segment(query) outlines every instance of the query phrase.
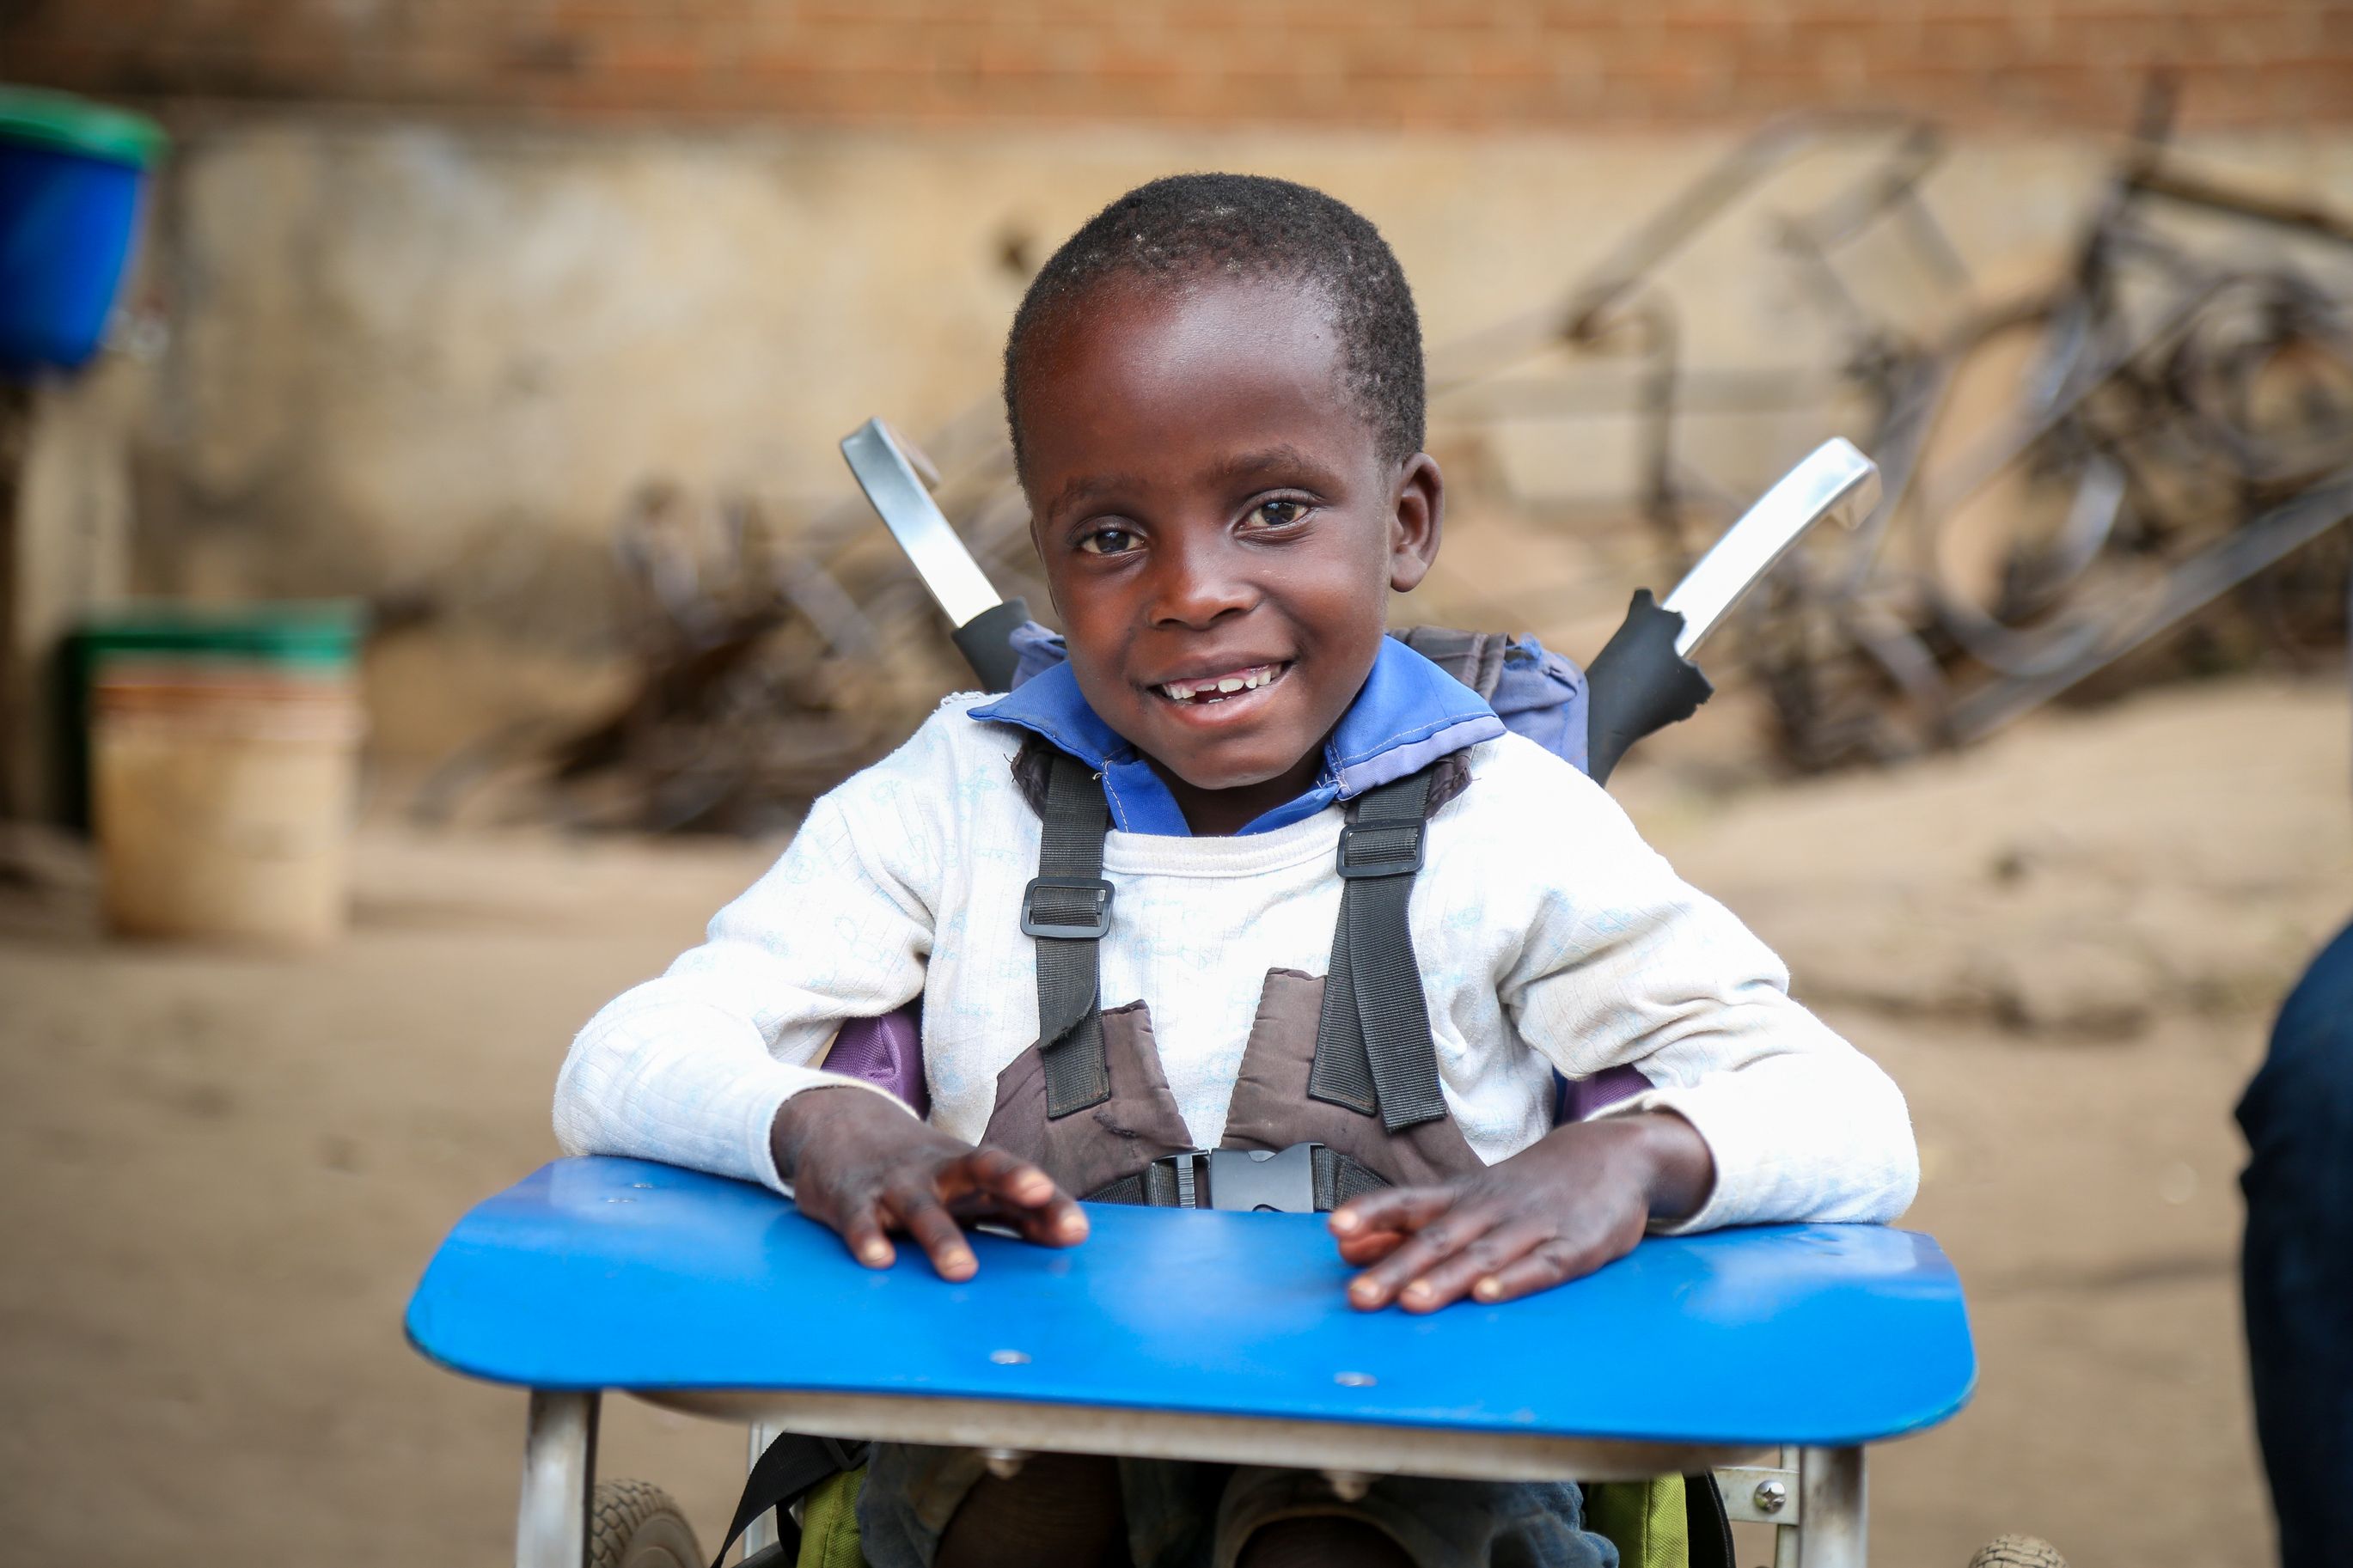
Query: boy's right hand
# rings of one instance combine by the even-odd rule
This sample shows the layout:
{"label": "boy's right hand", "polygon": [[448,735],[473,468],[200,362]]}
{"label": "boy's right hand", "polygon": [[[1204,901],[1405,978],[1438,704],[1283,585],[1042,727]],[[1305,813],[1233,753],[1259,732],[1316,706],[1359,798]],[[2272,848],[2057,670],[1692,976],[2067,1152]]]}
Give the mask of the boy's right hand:
{"label": "boy's right hand", "polygon": [[817,1089],[797,1094],[780,1110],[771,1128],[771,1146],[778,1172],[792,1184],[799,1210],[838,1232],[861,1264],[886,1268],[896,1258],[888,1233],[905,1232],[923,1247],[939,1276],[953,1282],[970,1279],[978,1267],[960,1222],[998,1220],[1035,1244],[1066,1247],[1082,1241],[1089,1231],[1084,1213],[1042,1170],[999,1149],[973,1146],[947,1135],[876,1094],[858,1089]]}

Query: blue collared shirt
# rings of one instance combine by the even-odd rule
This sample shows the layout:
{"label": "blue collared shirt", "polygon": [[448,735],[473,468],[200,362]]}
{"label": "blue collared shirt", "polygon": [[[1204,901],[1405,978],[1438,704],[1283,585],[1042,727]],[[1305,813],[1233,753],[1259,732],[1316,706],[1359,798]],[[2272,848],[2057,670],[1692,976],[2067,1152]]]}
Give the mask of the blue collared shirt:
{"label": "blue collared shirt", "polygon": [[[1392,637],[1384,637],[1366,681],[1327,740],[1314,784],[1294,799],[1266,812],[1239,830],[1242,835],[1272,831],[1307,818],[1333,805],[1415,773],[1437,759],[1505,733],[1505,726],[1487,702],[1424,657]],[[1187,837],[1191,830],[1173,795],[1143,754],[1092,711],[1067,663],[1039,672],[1007,696],[968,710],[975,720],[1012,724],[1030,731],[1102,774],[1114,827],[1128,832]]]}

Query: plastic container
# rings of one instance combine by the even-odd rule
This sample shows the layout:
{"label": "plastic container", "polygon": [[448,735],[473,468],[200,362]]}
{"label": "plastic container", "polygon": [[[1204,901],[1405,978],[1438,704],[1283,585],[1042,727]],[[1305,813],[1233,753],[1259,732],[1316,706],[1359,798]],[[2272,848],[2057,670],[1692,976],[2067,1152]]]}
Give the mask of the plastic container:
{"label": "plastic container", "polygon": [[221,939],[301,948],[330,942],[346,923],[349,839],[364,722],[355,668],[364,616],[357,603],[332,601],[216,606],[134,603],[85,624],[69,638],[61,668],[79,783],[69,799],[86,802],[84,819],[97,827],[109,923],[124,935]]}
{"label": "plastic container", "polygon": [[324,945],[342,932],[347,921],[349,842],[364,717],[348,673],[124,661],[101,666],[94,689],[93,793],[106,917],[112,931],[126,936],[217,940],[299,949]]}
{"label": "plastic container", "polygon": [[0,375],[25,379],[46,369],[78,369],[96,353],[125,271],[151,168],[167,143],[162,129],[146,118],[60,93],[0,84]]}
{"label": "plastic container", "polygon": [[355,601],[314,601],[214,606],[135,602],[86,621],[69,637],[59,666],[58,756],[64,761],[58,793],[69,826],[85,829],[90,825],[89,730],[92,689],[101,668],[123,660],[224,670],[253,670],[310,678],[351,678],[365,623],[363,607]]}

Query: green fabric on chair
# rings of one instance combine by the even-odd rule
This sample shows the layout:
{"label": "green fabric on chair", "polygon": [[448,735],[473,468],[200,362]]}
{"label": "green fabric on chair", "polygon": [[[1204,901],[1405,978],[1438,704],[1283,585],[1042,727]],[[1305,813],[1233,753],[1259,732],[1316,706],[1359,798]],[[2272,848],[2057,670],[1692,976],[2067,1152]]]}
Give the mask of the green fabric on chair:
{"label": "green fabric on chair", "polygon": [[803,1501],[801,1521],[802,1536],[797,1568],[867,1568],[860,1542],[857,1506],[866,1470],[863,1466],[833,1476],[815,1488]]}
{"label": "green fabric on chair", "polygon": [[1622,1568],[1689,1568],[1689,1537],[1684,1479],[1677,1475],[1645,1482],[1588,1483],[1584,1488],[1585,1527],[1607,1538],[1619,1547]]}

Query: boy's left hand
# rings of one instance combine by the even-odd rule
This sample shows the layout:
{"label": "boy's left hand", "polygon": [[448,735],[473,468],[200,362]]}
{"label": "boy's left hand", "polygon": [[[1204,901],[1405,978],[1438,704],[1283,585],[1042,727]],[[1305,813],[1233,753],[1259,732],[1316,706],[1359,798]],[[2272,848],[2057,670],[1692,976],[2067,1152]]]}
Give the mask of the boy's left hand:
{"label": "boy's left hand", "polygon": [[1588,1274],[1634,1248],[1652,1217],[1676,1219],[1696,1212],[1715,1182],[1712,1155],[1696,1129],[1672,1113],[1652,1112],[1563,1125],[1529,1148],[1481,1172],[1439,1185],[1387,1189],[1353,1199],[1332,1213],[1329,1223],[1344,1259],[1365,1269],[1349,1284],[1348,1300],[1359,1310],[1377,1310],[1395,1301],[1409,1312],[1430,1312],[1468,1295],[1483,1303],[1513,1300]]}

